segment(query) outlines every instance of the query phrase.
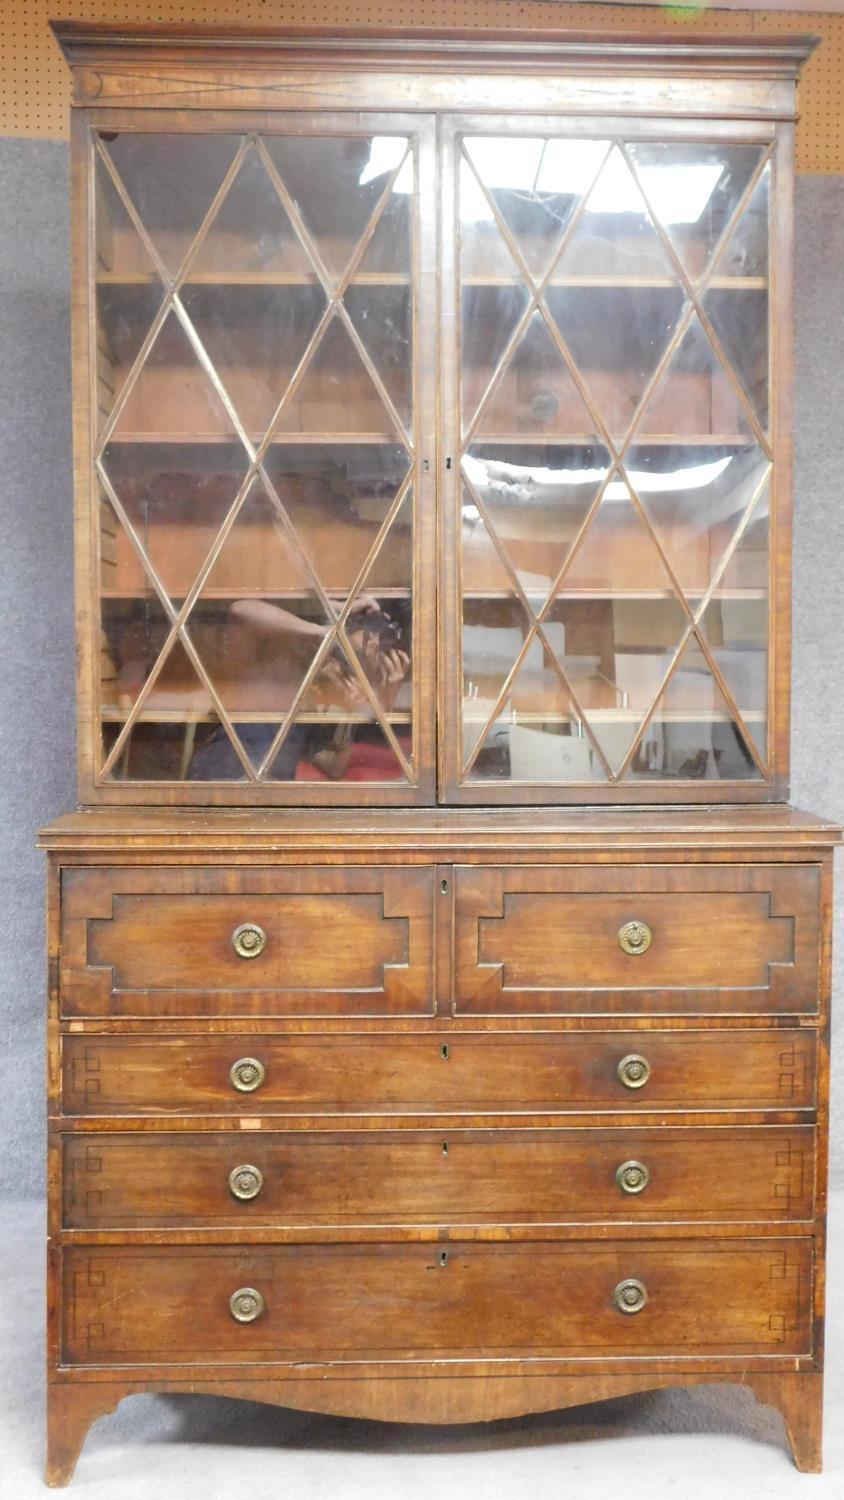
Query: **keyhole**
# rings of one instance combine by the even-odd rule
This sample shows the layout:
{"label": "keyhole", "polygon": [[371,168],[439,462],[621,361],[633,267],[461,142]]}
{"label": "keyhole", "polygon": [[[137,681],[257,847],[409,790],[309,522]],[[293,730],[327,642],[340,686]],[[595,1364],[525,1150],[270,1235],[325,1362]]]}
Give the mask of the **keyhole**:
{"label": "keyhole", "polygon": [[449,1149],[448,1142],[442,1142],[442,1151],[443,1155],[448,1155]]}
{"label": "keyhole", "polygon": [[448,882],[446,878],[441,881],[441,894],[446,895],[448,894]]}
{"label": "keyhole", "polygon": [[448,1251],[440,1251],[438,1258],[438,1262],[441,1267],[445,1267],[448,1263]]}
{"label": "keyhole", "polygon": [[448,1060],[450,1056],[450,1049],[448,1044],[443,1044],[441,1048],[441,1056],[443,1060]]}

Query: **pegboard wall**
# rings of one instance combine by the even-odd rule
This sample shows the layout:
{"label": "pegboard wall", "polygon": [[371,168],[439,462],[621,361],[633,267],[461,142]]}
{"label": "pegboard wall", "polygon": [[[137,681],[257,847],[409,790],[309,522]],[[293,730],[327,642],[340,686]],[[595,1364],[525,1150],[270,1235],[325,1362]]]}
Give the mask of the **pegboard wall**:
{"label": "pegboard wall", "polygon": [[798,139],[798,170],[816,173],[844,173],[844,16],[809,12],[712,10],[559,3],[555,0],[170,0],[137,0],[128,6],[116,0],[75,0],[64,6],[60,0],[0,0],[4,34],[0,62],[0,134],[60,139],[67,135],[70,76],[47,24],[50,17],[92,21],[219,23],[270,27],[289,24],[399,27],[403,26],[558,29],[632,32],[767,33],[816,33],[824,43],[806,66],[801,82]]}

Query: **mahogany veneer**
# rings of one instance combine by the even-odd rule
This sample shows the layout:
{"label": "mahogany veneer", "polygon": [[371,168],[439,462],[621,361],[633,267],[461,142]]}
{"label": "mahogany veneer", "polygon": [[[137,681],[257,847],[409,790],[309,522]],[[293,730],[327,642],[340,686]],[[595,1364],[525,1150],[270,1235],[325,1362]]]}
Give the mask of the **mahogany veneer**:
{"label": "mahogany veneer", "polygon": [[132,1392],[208,1393],[387,1421],[466,1422],[538,1412],[671,1385],[735,1381],[782,1411],[797,1466],[821,1466],[833,825],[788,807],[792,159],[796,78],[811,39],[585,39],[550,33],[254,33],[59,25],[56,31],[73,69],[74,341],[80,808],[48,827],[49,1071],[48,1483],[67,1484],[90,1424]]}

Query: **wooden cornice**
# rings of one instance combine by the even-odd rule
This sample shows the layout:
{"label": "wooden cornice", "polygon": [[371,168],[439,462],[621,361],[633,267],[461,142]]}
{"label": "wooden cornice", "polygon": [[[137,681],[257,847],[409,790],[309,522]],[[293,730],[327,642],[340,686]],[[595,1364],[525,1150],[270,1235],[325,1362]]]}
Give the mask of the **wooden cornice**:
{"label": "wooden cornice", "polygon": [[820,39],[812,35],[695,37],[518,30],[492,31],[357,28],[353,29],[288,28],[263,30],[179,25],[109,25],[57,20],[50,25],[71,67],[177,63],[229,68],[326,67],[429,71],[606,73],[607,69],[637,75],[752,77],[794,80]]}

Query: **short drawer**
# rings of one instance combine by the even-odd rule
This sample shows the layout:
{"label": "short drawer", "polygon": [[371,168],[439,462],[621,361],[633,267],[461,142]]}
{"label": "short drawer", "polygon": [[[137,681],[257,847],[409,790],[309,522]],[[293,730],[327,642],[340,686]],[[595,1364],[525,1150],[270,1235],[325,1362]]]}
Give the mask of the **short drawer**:
{"label": "short drawer", "polygon": [[765,1109],[786,1110],[813,1108],[816,1096],[816,1038],[813,1031],[791,1028],[779,1030],[598,1031],[558,1033],[444,1033],[428,1036],[195,1036],[188,1038],[145,1036],[65,1035],[62,1040],[62,1108],[69,1115],[208,1113],[268,1115],[443,1112],[456,1113],[603,1110]]}
{"label": "short drawer", "polygon": [[662,865],[485,867],[460,867],[455,871],[456,911],[454,1006],[455,1014],[816,1013],[818,1008],[820,944],[820,871],[818,866],[737,865],[701,866]]}
{"label": "short drawer", "polygon": [[709,1128],[698,1129],[645,1128],[494,1131],[332,1133],[176,1134],[77,1135],[64,1138],[63,1206],[65,1227],[76,1229],[320,1225],[524,1223],[668,1219],[699,1221],[795,1221],[812,1217],[814,1177],[814,1130],[810,1127]]}
{"label": "short drawer", "polygon": [[70,869],[63,873],[62,894],[60,996],[63,1015],[136,1017],[421,1015],[431,1013],[433,1002],[433,875],[431,869],[391,869],[375,867],[231,869],[215,868]]}
{"label": "short drawer", "polygon": [[229,1249],[221,1247],[76,1247],[64,1250],[63,1360],[71,1364],[193,1363],[384,1359],[409,1363],[427,1358],[628,1357],[671,1355],[799,1355],[811,1352],[812,1243],[808,1238],[693,1241],[640,1239],[626,1242],[393,1244],[280,1246]]}

